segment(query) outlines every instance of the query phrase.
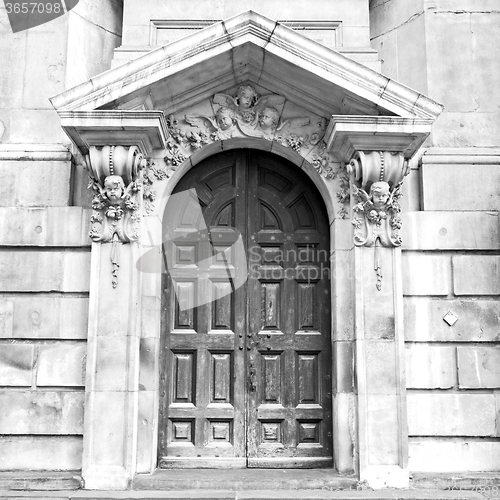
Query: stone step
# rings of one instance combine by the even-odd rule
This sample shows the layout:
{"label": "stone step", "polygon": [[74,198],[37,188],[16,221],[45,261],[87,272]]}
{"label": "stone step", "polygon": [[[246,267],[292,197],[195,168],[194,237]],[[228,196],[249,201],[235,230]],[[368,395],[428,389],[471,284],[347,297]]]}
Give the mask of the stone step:
{"label": "stone step", "polygon": [[[16,490],[25,491],[50,491],[59,490],[57,491],[79,490],[82,486],[82,479],[79,471],[61,472],[44,472],[15,471],[13,472],[0,472],[0,491]],[[1,494],[0,498],[4,498]]]}
{"label": "stone step", "polygon": [[490,491],[490,497],[494,497],[495,493],[500,499],[500,472],[469,472],[465,473],[412,473],[412,487],[417,488],[447,490],[470,490],[482,492],[487,496]]}
{"label": "stone step", "polygon": [[356,489],[359,481],[353,477],[340,475],[329,469],[177,469],[156,470],[154,474],[136,475],[132,483],[132,490],[144,490],[181,491],[187,487],[191,490],[223,490],[227,491],[250,490],[293,490],[297,489],[306,490],[323,490],[330,491],[352,489]]}
{"label": "stone step", "polygon": [[310,490],[289,490],[285,491],[267,490],[246,491],[196,490],[170,491],[118,491],[114,492],[92,491],[59,492],[35,491],[24,492],[18,491],[0,491],[0,499],[5,500],[20,500],[24,499],[39,500],[156,500],[160,499],[171,500],[454,500],[484,500],[488,498],[494,499],[499,497],[485,497],[474,491],[447,491],[415,489],[397,490],[387,489],[375,491],[332,491]]}

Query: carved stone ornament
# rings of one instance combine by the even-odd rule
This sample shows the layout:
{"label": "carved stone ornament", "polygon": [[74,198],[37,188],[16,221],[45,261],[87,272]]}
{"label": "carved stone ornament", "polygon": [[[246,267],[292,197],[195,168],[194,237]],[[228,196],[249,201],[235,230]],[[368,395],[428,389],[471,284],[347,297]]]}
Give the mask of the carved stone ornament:
{"label": "carved stone ornament", "polygon": [[312,152],[309,160],[315,169],[326,178],[334,178],[330,157],[326,150],[326,145],[323,140],[327,126],[327,120],[323,116],[313,120],[308,116],[299,116],[283,117],[283,110],[286,100],[284,96],[273,94],[259,96],[255,88],[247,83],[237,88],[236,95],[221,93],[215,94],[209,103],[213,114],[196,112],[184,115],[183,119],[170,115],[167,119],[170,138],[167,145],[167,153],[165,161],[170,170],[169,175],[195,151],[211,143],[237,137],[248,137],[261,138],[276,142],[297,152],[305,157],[308,152]]}
{"label": "carved stone ornament", "polygon": [[354,243],[358,246],[373,246],[378,242],[383,246],[401,246],[401,239],[399,233],[401,226],[401,219],[399,215],[401,211],[399,202],[403,177],[408,174],[408,168],[402,155],[397,153],[381,152],[375,152],[367,153],[359,152],[347,167],[350,175],[351,191],[354,203],[352,224],[354,225]]}
{"label": "carved stone ornament", "polygon": [[141,172],[145,165],[145,160],[136,146],[127,147],[119,146],[105,146],[99,147],[91,146],[86,162],[90,172],[90,181],[89,186],[95,193],[92,203],[93,213],[91,220],[90,238],[95,242],[112,243],[111,258],[112,263],[113,287],[117,286],[117,275],[119,267],[119,244],[127,243],[137,240],[139,236],[140,208],[141,202],[140,193],[143,182]]}
{"label": "carved stone ornament", "polygon": [[359,246],[375,246],[374,269],[377,277],[376,286],[377,290],[381,290],[383,276],[378,246],[394,247],[400,246],[402,242],[399,232],[402,224],[400,216],[401,208],[399,202],[403,177],[409,173],[408,166],[401,153],[379,152],[373,152],[367,153],[359,152],[346,168],[350,176],[351,193],[353,200],[353,205],[354,245]]}

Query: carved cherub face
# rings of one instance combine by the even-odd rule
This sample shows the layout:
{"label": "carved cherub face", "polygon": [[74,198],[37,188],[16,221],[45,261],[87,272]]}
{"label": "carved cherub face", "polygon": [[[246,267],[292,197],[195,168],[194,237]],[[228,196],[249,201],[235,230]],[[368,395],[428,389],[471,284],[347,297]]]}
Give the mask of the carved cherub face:
{"label": "carved cherub face", "polygon": [[115,175],[107,176],[104,182],[105,193],[111,204],[115,204],[121,201],[122,196],[125,188],[123,180],[120,176]]}
{"label": "carved cherub face", "polygon": [[218,125],[221,130],[226,130],[230,128],[234,125],[234,112],[230,108],[226,107],[220,107],[216,114],[216,120]]}
{"label": "carved cherub face", "polygon": [[237,96],[238,102],[239,107],[243,109],[248,109],[253,106],[255,98],[257,97],[257,93],[253,87],[249,85],[243,85],[238,88],[238,92]]}
{"label": "carved cherub face", "polygon": [[382,208],[386,205],[390,195],[389,188],[389,184],[383,181],[379,181],[372,184],[370,189],[370,193],[374,207],[377,208]]}
{"label": "carved cherub face", "polygon": [[265,107],[259,117],[259,126],[265,130],[276,127],[279,117],[279,113],[277,109],[273,107]]}

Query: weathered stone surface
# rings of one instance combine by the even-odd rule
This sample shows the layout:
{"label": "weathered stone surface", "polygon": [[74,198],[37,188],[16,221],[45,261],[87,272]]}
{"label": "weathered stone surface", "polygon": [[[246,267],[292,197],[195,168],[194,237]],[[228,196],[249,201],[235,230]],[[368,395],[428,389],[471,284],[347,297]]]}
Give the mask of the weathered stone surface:
{"label": "weathered stone surface", "polygon": [[71,197],[71,164],[67,161],[42,161],[38,162],[28,161],[1,161],[0,166],[0,175],[3,180],[0,190],[0,205],[6,207],[65,206],[70,205]]}
{"label": "weathered stone surface", "polygon": [[334,461],[339,472],[346,474],[351,474],[355,468],[355,456],[354,449],[356,437],[355,421],[356,405],[356,396],[352,393],[340,393],[333,396],[333,411],[336,416],[333,423],[333,439],[339,445],[334,447]]}
{"label": "weathered stone surface", "polygon": [[396,393],[396,367],[395,344],[393,341],[363,341],[364,346],[366,353],[367,376],[366,385],[368,394],[373,395],[377,394],[382,395],[388,395]]}
{"label": "weathered stone surface", "polygon": [[34,346],[26,344],[2,344],[0,347],[0,386],[31,386],[33,375],[32,371],[34,363]]}
{"label": "weathered stone surface", "polygon": [[67,434],[74,435],[83,433],[83,412],[84,392],[31,391],[27,392],[4,390],[0,390],[0,428],[3,435],[12,434],[16,435],[29,434]]}
{"label": "weathered stone surface", "polygon": [[433,389],[437,388],[442,389],[454,387],[456,383],[456,374],[455,347],[451,346],[438,346],[423,344],[407,344],[405,352],[406,354],[406,384],[407,388],[423,389]]}
{"label": "weathered stone surface", "polygon": [[158,386],[159,368],[158,364],[159,358],[159,338],[140,338],[140,347],[139,351],[140,361],[139,389],[143,391],[150,391],[157,390]]}
{"label": "weathered stone surface", "polygon": [[89,288],[90,260],[90,252],[86,251],[39,251],[28,251],[6,251],[0,252],[0,291],[53,291],[76,292],[88,292]]}
{"label": "weathered stone surface", "polygon": [[333,302],[336,313],[333,317],[334,324],[332,330],[332,336],[337,340],[354,340],[354,294],[353,255],[353,251],[345,251],[337,250],[331,263]]}
{"label": "weathered stone surface", "polygon": [[91,210],[78,207],[47,207],[45,208],[0,208],[0,246],[56,246],[60,247],[71,246],[75,247],[82,246],[90,246],[91,241],[88,235]]}
{"label": "weathered stone surface", "polygon": [[[415,297],[405,297],[404,302],[404,309],[405,339],[411,341],[451,341],[455,342],[470,341],[478,342],[487,341],[495,341],[500,339],[500,302],[496,300],[480,300],[468,299],[458,300],[434,299]],[[449,310],[459,319],[451,328],[443,319]]]}
{"label": "weathered stone surface", "polygon": [[159,396],[158,391],[147,391],[143,390],[138,393],[139,403],[138,428],[138,442],[137,473],[150,473],[156,469],[157,459],[157,442],[158,436],[157,422],[159,407],[158,409]]}
{"label": "weathered stone surface", "polygon": [[132,352],[137,352],[132,345],[138,343],[138,339],[130,337],[98,337],[94,340],[97,344],[96,350],[97,354],[97,359],[95,371],[98,375],[94,385],[95,390],[100,391],[112,390],[113,391],[122,391],[127,390],[128,378],[129,349],[133,349]]}
{"label": "weathered stone surface", "polygon": [[452,257],[454,283],[453,287],[455,295],[496,295],[500,294],[500,257],[492,255],[461,255]]}
{"label": "weathered stone surface", "polygon": [[479,441],[454,438],[455,439],[446,438],[440,439],[410,438],[409,449],[409,470],[417,472],[463,472],[486,471],[498,471],[500,467],[500,441]]}
{"label": "weathered stone surface", "polygon": [[[500,188],[497,181],[500,174],[500,165],[431,164],[425,163],[421,166],[422,178],[422,209],[426,211],[446,211],[489,210],[496,211],[500,205]],[[443,189],[442,182],[443,177],[447,180],[446,189]],[[468,144],[456,144],[455,147],[467,146]],[[464,230],[473,233],[471,228],[464,228]]]}
{"label": "weathered stone surface", "polygon": [[87,348],[86,343],[66,343],[59,342],[55,344],[41,345],[39,349],[37,377],[37,387],[41,386],[48,387],[52,386],[67,387],[73,386],[80,387],[85,385],[85,378],[86,356]]}
{"label": "weathered stone surface", "polygon": [[449,256],[428,254],[413,252],[403,252],[402,261],[403,283],[403,295],[447,295],[451,290],[451,260]]}
{"label": "weathered stone surface", "polygon": [[59,470],[77,470],[81,469],[82,461],[82,436],[0,436],[0,449],[3,451],[0,454],[0,470],[50,470],[54,471]]}
{"label": "weathered stone surface", "polygon": [[459,388],[470,388],[474,389],[491,388],[500,388],[500,346],[476,347],[478,346],[468,346],[466,347],[457,347],[458,378]]}
{"label": "weathered stone surface", "polygon": [[49,297],[36,294],[6,296],[0,299],[0,338],[17,338],[21,339],[36,338],[46,338],[85,339],[87,335],[88,311],[88,299],[71,297]]}
{"label": "weathered stone surface", "polygon": [[434,212],[416,211],[402,214],[403,225],[402,230],[403,248],[411,250],[497,250],[500,246],[500,220],[497,212]]}
{"label": "weathered stone surface", "polygon": [[[82,479],[77,471],[65,472],[50,472],[46,471],[40,472],[24,471],[6,472],[2,471],[0,474],[0,484],[1,498],[8,498],[9,493],[16,498],[16,491],[19,496],[24,495],[33,500],[38,500],[37,496],[44,490],[47,499],[50,494],[56,493],[62,497],[62,491],[77,490],[83,488]],[[68,493],[68,500],[70,495]]]}
{"label": "weathered stone surface", "polygon": [[334,393],[349,393],[353,392],[354,382],[354,363],[353,342],[347,341],[335,341],[333,344],[333,359],[335,360],[333,364],[333,389]]}
{"label": "weathered stone surface", "polygon": [[461,394],[439,393],[414,393],[410,391],[407,398],[408,410],[408,427],[410,436],[488,436],[492,437],[496,436],[496,414],[495,399],[493,394]]}

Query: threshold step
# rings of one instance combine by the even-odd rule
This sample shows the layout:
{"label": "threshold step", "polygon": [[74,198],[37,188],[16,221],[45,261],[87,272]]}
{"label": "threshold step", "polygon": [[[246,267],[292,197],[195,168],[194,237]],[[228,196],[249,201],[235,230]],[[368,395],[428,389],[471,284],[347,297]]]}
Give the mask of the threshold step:
{"label": "threshold step", "polygon": [[38,492],[0,491],[0,499],[5,500],[20,500],[24,499],[41,500],[156,500],[160,499],[169,500],[317,500],[454,500],[484,500],[485,497],[476,492],[466,491],[414,490],[395,490],[388,489],[375,491],[317,491],[311,490],[277,491],[273,490],[239,491],[211,491],[201,490],[165,491],[122,491],[108,492],[100,491],[52,492],[42,491]]}
{"label": "threshold step", "polygon": [[35,472],[23,471],[14,471],[12,472],[0,472],[0,491],[19,490],[24,491],[28,491],[32,490],[37,491],[43,490],[47,491],[60,490],[79,490],[82,486],[81,471],[62,472],[40,471]]}
{"label": "threshold step", "polygon": [[193,490],[201,489],[206,490],[242,491],[247,490],[321,490],[330,491],[351,489],[355,491],[358,486],[358,480],[353,477],[339,475],[331,469],[167,469],[156,471],[152,474],[136,475],[132,482],[132,490],[141,490],[181,491],[186,488]]}

